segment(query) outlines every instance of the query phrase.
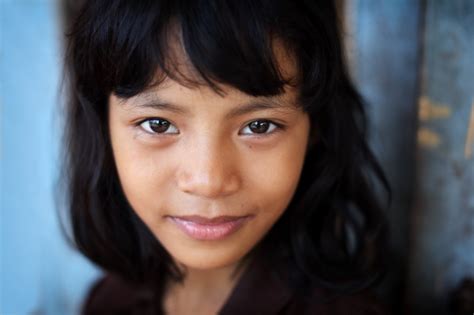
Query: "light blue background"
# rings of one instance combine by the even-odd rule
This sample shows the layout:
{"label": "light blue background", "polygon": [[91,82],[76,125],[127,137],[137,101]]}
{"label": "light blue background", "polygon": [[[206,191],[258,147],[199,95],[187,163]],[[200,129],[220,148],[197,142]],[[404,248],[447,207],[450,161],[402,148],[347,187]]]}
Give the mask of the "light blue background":
{"label": "light blue background", "polygon": [[0,315],[55,314],[61,315],[76,314],[83,296],[91,283],[98,275],[98,271],[66,245],[59,228],[55,201],[56,183],[59,172],[59,148],[61,133],[59,84],[61,68],[61,46],[59,28],[59,13],[55,1],[0,0],[0,56],[1,164],[1,214],[0,218],[1,230],[1,286]]}

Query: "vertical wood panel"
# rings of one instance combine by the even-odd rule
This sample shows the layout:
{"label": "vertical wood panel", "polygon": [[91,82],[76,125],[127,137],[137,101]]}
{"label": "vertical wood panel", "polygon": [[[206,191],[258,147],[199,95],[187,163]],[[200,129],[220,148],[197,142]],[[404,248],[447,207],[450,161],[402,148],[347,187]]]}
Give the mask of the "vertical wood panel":
{"label": "vertical wood panel", "polygon": [[410,283],[408,296],[411,304],[413,314],[447,314],[447,297],[452,289],[463,277],[474,276],[474,158],[468,153],[474,144],[469,142],[469,131],[473,124],[470,119],[474,104],[474,0],[458,0],[456,1],[426,1],[425,31],[423,43],[422,82],[420,101],[420,124],[418,132],[417,197],[413,215]]}
{"label": "vertical wood panel", "polygon": [[346,21],[348,37],[346,41],[354,79],[368,103],[368,111],[371,124],[371,139],[372,145],[384,168],[393,187],[393,203],[387,214],[391,223],[392,241],[392,263],[384,291],[386,298],[393,306],[396,314],[401,312],[401,301],[404,288],[407,261],[409,209],[412,205],[414,186],[417,109],[420,21],[420,5],[418,1],[405,0],[393,1],[361,0],[348,0],[346,4]]}

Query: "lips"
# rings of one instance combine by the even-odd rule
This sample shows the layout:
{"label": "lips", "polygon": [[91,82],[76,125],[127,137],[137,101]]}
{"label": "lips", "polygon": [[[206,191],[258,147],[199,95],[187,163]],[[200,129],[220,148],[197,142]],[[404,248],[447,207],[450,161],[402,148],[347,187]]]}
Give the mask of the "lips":
{"label": "lips", "polygon": [[221,216],[213,218],[206,218],[206,217],[191,215],[193,216],[172,216],[168,217],[178,228],[191,238],[202,241],[219,240],[226,238],[238,230],[253,217],[251,216]]}

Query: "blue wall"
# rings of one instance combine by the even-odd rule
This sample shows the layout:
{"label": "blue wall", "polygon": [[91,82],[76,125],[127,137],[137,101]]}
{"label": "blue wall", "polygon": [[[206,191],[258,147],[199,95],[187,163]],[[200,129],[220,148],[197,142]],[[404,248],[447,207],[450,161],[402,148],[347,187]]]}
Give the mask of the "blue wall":
{"label": "blue wall", "polygon": [[422,41],[424,47],[422,61],[420,65],[421,73],[417,161],[417,194],[412,214],[412,239],[410,257],[409,294],[414,314],[445,314],[449,294],[466,278],[474,278],[474,139],[468,135],[474,133],[474,0],[457,0],[455,1],[430,1],[426,2],[425,23],[425,30]]}
{"label": "blue wall", "polygon": [[362,93],[369,103],[368,109],[372,126],[372,143],[393,187],[393,202],[388,212],[392,233],[392,252],[389,296],[396,314],[448,314],[449,297],[464,279],[474,278],[474,135],[474,110],[474,0],[394,1],[362,0],[346,0],[348,41],[354,77]]}
{"label": "blue wall", "polygon": [[400,288],[404,287],[407,264],[410,209],[414,198],[415,183],[413,179],[415,175],[415,163],[418,89],[418,72],[420,56],[419,47],[421,16],[420,2],[409,0],[386,1],[368,0],[347,0],[347,38],[353,75],[356,83],[367,102],[367,107],[371,128],[371,144],[381,162],[393,189],[393,198],[391,206],[387,212],[391,228],[391,249],[390,272],[387,276],[386,285],[384,294],[390,302],[395,314],[402,312],[402,301],[404,293]]}
{"label": "blue wall", "polygon": [[56,314],[60,315],[75,314],[83,294],[97,274],[95,269],[66,245],[59,230],[55,202],[55,182],[59,173],[58,147],[61,134],[59,113],[60,51],[58,14],[55,1],[0,0],[0,57],[1,163],[1,237],[1,287],[0,314]]}

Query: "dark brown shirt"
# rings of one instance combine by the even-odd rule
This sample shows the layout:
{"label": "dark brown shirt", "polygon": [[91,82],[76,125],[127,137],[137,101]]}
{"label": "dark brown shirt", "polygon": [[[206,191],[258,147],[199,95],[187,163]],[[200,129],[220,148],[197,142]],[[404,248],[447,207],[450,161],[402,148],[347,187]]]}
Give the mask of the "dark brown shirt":
{"label": "dark brown shirt", "polygon": [[[383,315],[387,314],[385,310],[369,292],[363,292],[353,295],[335,297],[322,288],[313,288],[307,296],[295,293],[280,277],[276,277],[260,264],[252,264],[244,273],[218,315],[243,315],[247,314],[266,315],[302,315],[306,314],[327,315]],[[164,314],[160,311],[152,311],[151,293],[137,286],[129,284],[114,275],[106,275],[95,284],[89,293],[84,305],[82,314],[88,315],[107,314],[127,315]]]}

